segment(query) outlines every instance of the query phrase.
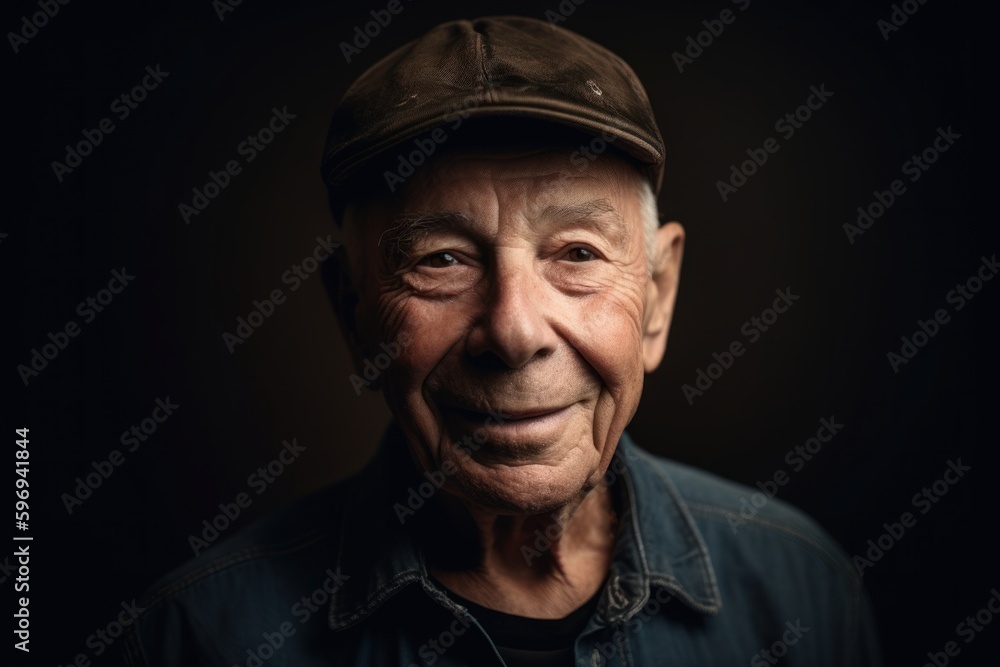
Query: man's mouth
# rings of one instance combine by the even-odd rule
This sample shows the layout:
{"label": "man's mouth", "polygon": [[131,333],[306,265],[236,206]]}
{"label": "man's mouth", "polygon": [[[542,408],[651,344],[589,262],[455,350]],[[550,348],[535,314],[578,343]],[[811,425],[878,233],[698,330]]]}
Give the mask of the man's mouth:
{"label": "man's mouth", "polygon": [[469,421],[484,424],[502,424],[508,422],[514,422],[538,419],[553,415],[567,409],[570,406],[560,406],[545,408],[534,407],[530,408],[498,408],[494,407],[484,409],[454,406],[445,406],[446,409]]}
{"label": "man's mouth", "polygon": [[535,462],[566,435],[574,412],[579,408],[579,402],[561,406],[531,407],[510,406],[486,409],[468,407],[442,406],[442,415],[444,423],[456,441],[462,441],[467,435],[472,437],[482,446],[476,447],[473,456],[484,463],[490,462],[508,464]]}

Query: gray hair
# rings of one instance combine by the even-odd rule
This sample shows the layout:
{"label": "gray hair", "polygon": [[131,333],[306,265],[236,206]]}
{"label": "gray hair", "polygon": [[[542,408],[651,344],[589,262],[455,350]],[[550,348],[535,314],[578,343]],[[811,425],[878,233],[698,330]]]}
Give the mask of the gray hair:
{"label": "gray hair", "polygon": [[639,187],[639,205],[641,221],[643,230],[646,258],[647,274],[650,278],[653,274],[657,260],[656,237],[660,224],[656,197],[652,190],[651,184],[646,178],[642,178]]}

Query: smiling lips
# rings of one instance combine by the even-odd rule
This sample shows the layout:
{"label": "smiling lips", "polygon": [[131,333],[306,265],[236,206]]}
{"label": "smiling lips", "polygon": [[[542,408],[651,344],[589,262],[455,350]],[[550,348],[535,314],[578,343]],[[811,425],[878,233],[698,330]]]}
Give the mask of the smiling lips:
{"label": "smiling lips", "polygon": [[466,420],[483,424],[502,424],[508,422],[518,422],[542,418],[566,410],[569,406],[545,408],[534,408],[519,410],[500,408],[490,408],[486,410],[481,410],[474,408],[465,408],[457,406],[447,406],[446,409],[457,414]]}
{"label": "smiling lips", "polygon": [[[486,438],[487,445],[474,454],[478,459],[500,463],[509,463],[519,460],[533,459],[547,450],[567,434],[576,403],[572,403],[563,407],[556,407],[490,410],[486,412],[450,406],[444,408],[445,419],[450,425],[453,438],[461,441],[461,435],[480,433]],[[477,441],[483,436],[477,436]]]}

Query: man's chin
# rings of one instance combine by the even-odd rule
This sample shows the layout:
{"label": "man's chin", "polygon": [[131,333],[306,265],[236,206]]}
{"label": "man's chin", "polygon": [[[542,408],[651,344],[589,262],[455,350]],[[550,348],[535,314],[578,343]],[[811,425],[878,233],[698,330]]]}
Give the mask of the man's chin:
{"label": "man's chin", "polygon": [[592,416],[579,402],[560,410],[537,416],[498,414],[499,418],[479,420],[480,415],[469,414],[461,410],[446,410],[443,421],[435,424],[437,433],[427,439],[416,427],[410,446],[431,455],[424,460],[424,466],[432,466],[440,480],[435,485],[446,484],[446,490],[467,504],[488,512],[510,515],[540,514],[563,507],[580,497],[586,485],[591,484],[601,463],[601,447],[595,442]]}
{"label": "man's chin", "polygon": [[500,464],[484,465],[468,460],[454,476],[449,485],[450,490],[463,501],[484,512],[507,515],[535,515],[555,511],[582,497],[589,475],[577,470],[555,469],[551,466],[535,464],[509,466]]}

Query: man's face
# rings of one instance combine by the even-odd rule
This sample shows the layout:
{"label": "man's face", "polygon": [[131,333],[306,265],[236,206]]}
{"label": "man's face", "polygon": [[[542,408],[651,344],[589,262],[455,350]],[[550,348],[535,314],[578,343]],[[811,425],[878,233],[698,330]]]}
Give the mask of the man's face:
{"label": "man's face", "polygon": [[649,300],[658,298],[647,273],[637,171],[619,159],[604,155],[581,171],[570,169],[569,153],[547,151],[515,154],[460,154],[442,157],[420,169],[399,201],[369,207],[361,220],[351,261],[359,300],[355,314],[357,335],[369,358],[380,351],[380,343],[406,342],[380,379],[387,403],[407,436],[412,452],[423,470],[445,472],[448,491],[484,510],[505,514],[541,513],[566,504],[601,481],[619,438],[638,406],[648,354]]}

